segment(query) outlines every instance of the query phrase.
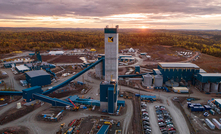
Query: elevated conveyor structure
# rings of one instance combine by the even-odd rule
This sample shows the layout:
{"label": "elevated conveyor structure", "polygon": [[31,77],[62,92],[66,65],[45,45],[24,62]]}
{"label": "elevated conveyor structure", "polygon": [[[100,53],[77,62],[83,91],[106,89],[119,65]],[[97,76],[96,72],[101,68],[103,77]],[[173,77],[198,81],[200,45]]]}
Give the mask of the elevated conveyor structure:
{"label": "elevated conveyor structure", "polygon": [[61,100],[56,98],[52,98],[41,94],[35,93],[33,93],[33,98],[36,99],[46,102],[52,104],[52,106],[73,106],[73,104],[69,102]]}
{"label": "elevated conveyor structure", "polygon": [[58,89],[66,85],[72,81],[73,80],[80,76],[92,68],[98,64],[103,61],[103,58],[100,59],[94,63],[92,64],[88,67],[83,70],[75,75],[69,79],[60,84],[55,86],[48,90],[44,92],[43,91],[43,95],[46,95],[51,93],[52,92],[53,92]]}
{"label": "elevated conveyor structure", "polygon": [[0,91],[0,95],[13,95],[22,96],[23,94],[23,92],[15,91]]}
{"label": "elevated conveyor structure", "polygon": [[[137,77],[148,74],[148,73],[141,73],[143,74],[137,74],[125,75],[121,75],[117,77],[120,78],[128,78],[128,77],[132,78],[133,77]],[[149,73],[149,74],[153,74],[151,73]]]}

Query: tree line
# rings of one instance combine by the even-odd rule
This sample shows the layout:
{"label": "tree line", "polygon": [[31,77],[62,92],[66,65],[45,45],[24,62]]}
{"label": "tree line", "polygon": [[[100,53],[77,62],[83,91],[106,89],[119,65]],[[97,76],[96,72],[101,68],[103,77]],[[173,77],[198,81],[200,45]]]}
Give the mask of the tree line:
{"label": "tree line", "polygon": [[[43,50],[50,50],[54,48],[72,49],[89,47],[98,49],[104,47],[104,33],[103,29],[42,29],[38,30],[38,29],[33,30],[29,29],[0,29],[0,47],[1,45],[0,54],[9,53],[18,50],[33,50],[38,49]],[[128,47],[136,47],[140,46],[144,47],[147,45],[165,45],[181,47],[186,49],[200,51],[207,54],[219,57],[221,57],[221,31],[204,31],[172,30],[152,30],[130,29],[119,29],[119,45],[120,49]]]}

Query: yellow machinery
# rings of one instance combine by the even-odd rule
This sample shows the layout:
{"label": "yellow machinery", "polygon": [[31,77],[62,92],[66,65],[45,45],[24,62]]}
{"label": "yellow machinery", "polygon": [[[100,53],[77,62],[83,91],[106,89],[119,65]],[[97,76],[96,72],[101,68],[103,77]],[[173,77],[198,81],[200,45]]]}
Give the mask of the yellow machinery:
{"label": "yellow machinery", "polygon": [[103,123],[107,125],[112,125],[111,122],[106,121],[106,122]]}
{"label": "yellow machinery", "polygon": [[75,111],[79,110],[79,106],[76,106],[75,108],[74,106],[72,110]]}

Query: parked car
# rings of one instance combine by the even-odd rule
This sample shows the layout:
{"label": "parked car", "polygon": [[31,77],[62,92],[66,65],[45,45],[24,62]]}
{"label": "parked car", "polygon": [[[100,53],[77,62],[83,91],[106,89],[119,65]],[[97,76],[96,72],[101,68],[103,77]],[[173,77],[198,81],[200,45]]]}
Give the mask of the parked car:
{"label": "parked car", "polygon": [[170,134],[176,134],[176,131],[174,130],[170,131],[169,130]]}
{"label": "parked car", "polygon": [[158,123],[159,127],[165,127],[167,125],[165,123],[161,122]]}
{"label": "parked car", "polygon": [[145,131],[147,129],[151,129],[151,127],[146,125],[144,127]]}
{"label": "parked car", "polygon": [[172,121],[170,119],[166,119],[165,122],[165,123],[170,122]]}
{"label": "parked car", "polygon": [[164,119],[162,118],[158,118],[158,122],[164,122]]}
{"label": "parked car", "polygon": [[169,124],[168,123],[167,128],[169,128],[173,127],[174,129],[174,125],[173,124]]}
{"label": "parked car", "polygon": [[146,111],[145,112],[148,110],[144,109],[141,109],[141,113],[142,112]]}
{"label": "parked car", "polygon": [[149,122],[145,122],[145,124],[143,121],[143,125],[151,126],[150,125],[150,123]]}
{"label": "parked car", "polygon": [[161,107],[157,105],[156,107],[155,105],[155,109],[159,108]]}

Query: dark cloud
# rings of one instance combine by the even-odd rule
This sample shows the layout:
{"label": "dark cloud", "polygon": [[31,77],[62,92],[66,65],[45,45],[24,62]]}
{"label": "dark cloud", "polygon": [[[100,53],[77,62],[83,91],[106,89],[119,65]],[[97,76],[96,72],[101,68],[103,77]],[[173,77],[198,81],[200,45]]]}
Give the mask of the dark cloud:
{"label": "dark cloud", "polygon": [[103,0],[35,0],[37,1],[31,0],[0,0],[0,14],[4,14],[18,16],[31,16],[29,15],[38,16],[40,15],[45,16],[50,16],[54,15],[59,16],[64,16],[67,14],[72,14],[82,16],[95,16],[99,17],[103,16],[107,16],[115,14],[141,13],[152,13],[156,14],[163,13],[176,13],[186,15],[196,15],[217,14],[221,14],[221,1],[219,0],[187,0],[128,0],[113,0],[109,1]]}

